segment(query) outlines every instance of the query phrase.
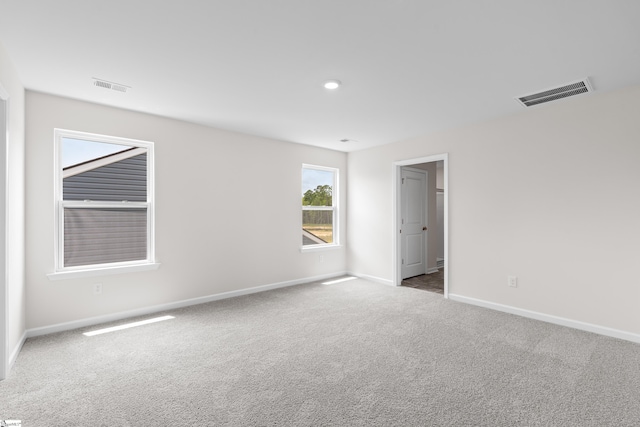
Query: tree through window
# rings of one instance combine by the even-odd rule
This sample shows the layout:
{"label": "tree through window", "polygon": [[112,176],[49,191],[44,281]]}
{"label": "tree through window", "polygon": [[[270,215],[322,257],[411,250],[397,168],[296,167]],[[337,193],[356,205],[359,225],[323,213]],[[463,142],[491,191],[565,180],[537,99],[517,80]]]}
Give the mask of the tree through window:
{"label": "tree through window", "polygon": [[323,245],[337,244],[337,199],[336,194],[338,169],[308,165],[303,165],[302,174],[302,246]]}

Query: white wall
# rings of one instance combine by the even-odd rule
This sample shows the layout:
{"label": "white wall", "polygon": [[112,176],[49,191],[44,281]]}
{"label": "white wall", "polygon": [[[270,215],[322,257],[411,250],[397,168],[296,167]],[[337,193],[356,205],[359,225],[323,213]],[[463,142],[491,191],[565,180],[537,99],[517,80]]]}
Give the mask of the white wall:
{"label": "white wall", "polygon": [[438,192],[436,195],[436,232],[437,237],[436,250],[436,257],[439,259],[444,260],[445,257],[444,252],[444,209],[445,201],[444,192]]}
{"label": "white wall", "polygon": [[438,161],[437,163],[436,178],[436,188],[439,189],[443,190],[444,188],[444,161]]}
{"label": "white wall", "polygon": [[24,216],[25,202],[24,191],[25,187],[24,136],[24,89],[10,60],[3,46],[0,43],[0,83],[9,95],[8,105],[9,109],[8,114],[9,120],[8,127],[9,134],[7,154],[7,166],[6,177],[7,181],[6,208],[6,280],[7,284],[8,354],[12,359],[16,356],[23,339],[25,330],[25,226]]}
{"label": "white wall", "polygon": [[[341,184],[346,185],[346,154],[339,152],[218,130],[179,121],[27,91],[27,327],[31,329],[237,290],[337,273],[346,272],[345,247],[321,252],[301,253],[301,164],[306,163],[339,168]],[[50,281],[45,275],[54,271],[53,130],[61,128],[151,141],[155,143],[156,203],[156,254],[161,267],[155,271],[90,278]],[[97,297],[92,291],[92,283],[103,283],[103,293]],[[346,191],[341,191],[341,204],[345,204]],[[344,208],[340,222],[345,223]]]}
{"label": "white wall", "polygon": [[[444,260],[445,256],[444,247],[444,201],[445,197],[444,192],[441,191],[436,193],[436,232],[437,238],[436,257],[439,259]],[[444,162],[442,161],[437,162],[436,177],[436,190],[445,190],[444,171]]]}
{"label": "white wall", "polygon": [[[638,334],[640,330],[640,181],[640,86],[612,93],[586,95],[526,110],[508,117],[430,136],[413,139],[349,154],[348,257],[351,272],[389,281],[393,279],[392,162],[449,152],[449,293]],[[507,287],[507,275],[518,275],[519,288]]]}

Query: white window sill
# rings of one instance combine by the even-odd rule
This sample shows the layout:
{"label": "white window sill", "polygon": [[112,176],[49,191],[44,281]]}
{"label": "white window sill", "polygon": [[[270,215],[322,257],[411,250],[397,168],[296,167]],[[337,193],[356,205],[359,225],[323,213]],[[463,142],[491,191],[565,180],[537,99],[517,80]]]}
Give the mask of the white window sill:
{"label": "white window sill", "polygon": [[325,245],[324,244],[320,245],[309,245],[301,247],[300,250],[301,253],[310,252],[324,251],[329,250],[338,249],[342,248],[342,245],[338,244],[329,244]]}
{"label": "white window sill", "polygon": [[145,263],[147,264],[142,264],[123,266],[117,266],[76,270],[64,271],[46,274],[50,281],[67,279],[88,277],[110,275],[136,272],[154,270],[158,269],[161,263]]}

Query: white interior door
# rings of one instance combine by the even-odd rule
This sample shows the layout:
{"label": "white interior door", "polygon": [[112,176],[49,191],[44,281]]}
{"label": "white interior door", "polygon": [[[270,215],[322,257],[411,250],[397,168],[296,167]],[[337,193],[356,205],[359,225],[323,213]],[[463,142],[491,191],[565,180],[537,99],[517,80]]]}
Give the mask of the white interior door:
{"label": "white interior door", "polygon": [[426,225],[425,215],[426,211],[426,182],[427,178],[426,171],[402,168],[401,175],[401,253],[401,279],[426,274],[426,241],[425,237]]}

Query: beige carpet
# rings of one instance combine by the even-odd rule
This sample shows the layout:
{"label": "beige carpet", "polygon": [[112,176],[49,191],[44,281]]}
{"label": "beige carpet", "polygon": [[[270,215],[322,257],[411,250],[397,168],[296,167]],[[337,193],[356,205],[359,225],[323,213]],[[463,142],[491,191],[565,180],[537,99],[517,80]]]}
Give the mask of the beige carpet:
{"label": "beige carpet", "polygon": [[21,419],[24,426],[442,426],[639,426],[640,414],[640,345],[445,300],[441,295],[403,287],[396,288],[358,280],[332,285],[303,285],[166,312],[176,319],[92,337],[82,335],[80,330],[28,339],[8,379],[0,383],[0,419]]}

